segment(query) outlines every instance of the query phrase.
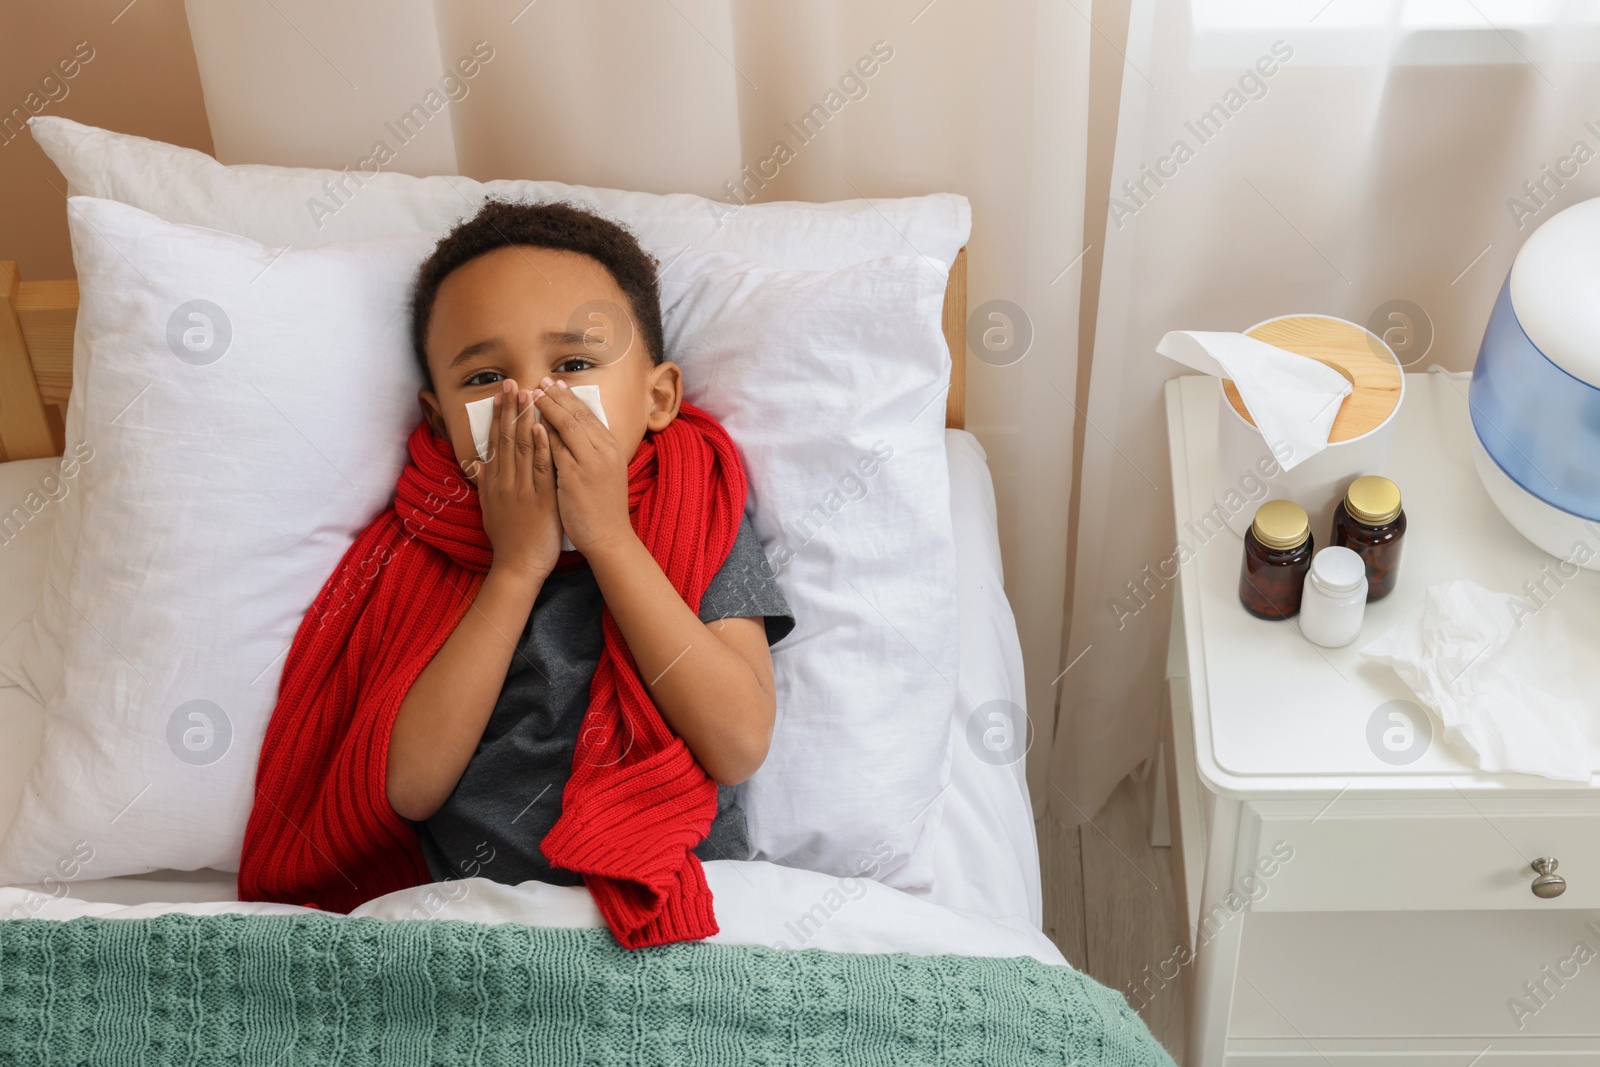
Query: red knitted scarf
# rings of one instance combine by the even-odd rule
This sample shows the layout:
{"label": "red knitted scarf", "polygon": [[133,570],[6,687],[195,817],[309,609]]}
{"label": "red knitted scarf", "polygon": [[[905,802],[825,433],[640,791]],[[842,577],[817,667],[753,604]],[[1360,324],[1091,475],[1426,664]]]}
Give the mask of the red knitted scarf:
{"label": "red knitted scarf", "polygon": [[[474,487],[463,477],[452,448],[423,421],[411,434],[394,505],[359,534],[303,619],[291,646],[260,754],[254,804],[246,829],[238,878],[239,900],[285,902],[345,913],[376,896],[432,881],[412,825],[388,805],[385,783],[389,735],[403,697],[470,607],[493,558]],[[631,948],[707,937],[719,931],[702,867],[691,850],[706,837],[717,811],[717,786],[661,718],[609,608],[602,610],[604,641],[559,818],[540,845],[551,864],[580,873],[619,944]],[[687,401],[666,429],[646,435],[627,468],[632,527],[689,607],[697,611],[704,591],[732,548],[746,499],[746,479],[736,449],[720,423]],[[561,567],[582,560],[576,552],[562,554]]]}

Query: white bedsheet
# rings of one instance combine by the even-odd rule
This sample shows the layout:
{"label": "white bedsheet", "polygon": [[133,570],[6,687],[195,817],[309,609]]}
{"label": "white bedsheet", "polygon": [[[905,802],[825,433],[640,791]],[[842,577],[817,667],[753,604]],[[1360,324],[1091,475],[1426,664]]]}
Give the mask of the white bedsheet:
{"label": "white bedsheet", "polygon": [[[1066,962],[1043,933],[1037,844],[1022,763],[997,766],[974,757],[964,740],[966,718],[974,708],[996,697],[1024,702],[1020,644],[1001,581],[993,488],[981,444],[965,430],[947,432],[961,622],[961,703],[951,724],[953,749],[951,775],[935,840],[934,886],[914,896],[867,880],[854,881],[760,862],[715,861],[705,864],[723,931],[712,941],[867,952],[894,951],[1001,956],[1028,955],[1054,965]],[[0,918],[21,912],[31,917],[69,918],[80,913],[135,918],[173,909],[202,914],[224,911],[263,913],[302,911],[289,906],[236,902],[234,874],[209,870],[94,879],[92,858],[71,881],[0,889]],[[561,925],[601,925],[587,890],[532,882],[513,887],[478,878],[414,888],[369,902],[352,914],[391,918],[436,917]],[[18,686],[0,687],[0,828],[8,827],[41,738],[44,709]],[[0,547],[0,635],[9,631],[37,599],[53,505],[49,505]],[[22,500],[56,461],[34,460],[0,464],[0,510]]]}
{"label": "white bedsheet", "polygon": [[[935,905],[869,879],[835,877],[759,861],[709,861],[704,865],[720,929],[708,943],[863,953],[903,952],[920,955],[955,954],[996,957],[1028,956],[1050,965],[1068,965],[1058,950],[1039,930],[1017,920],[990,917]],[[432,919],[570,927],[599,927],[605,925],[587,889],[530,881],[514,886],[473,878],[401,890],[365,903],[349,915],[387,920]],[[290,905],[230,901],[214,902],[114,904],[51,896],[16,887],[0,888],[0,918],[68,919],[88,915],[106,918],[146,918],[171,912],[194,914],[313,914],[312,910]]]}
{"label": "white bedsheet", "polygon": [[994,488],[984,451],[976,437],[965,431],[946,429],[957,563],[958,611],[960,630],[959,701],[952,727],[952,766],[945,810],[934,839],[934,880],[931,890],[917,895],[947,907],[1022,920],[1035,929],[1042,928],[1042,900],[1037,839],[1023,760],[1000,766],[977,757],[968,742],[967,719],[976,708],[999,698],[1026,707],[1022,652],[1015,619],[1004,591]]}

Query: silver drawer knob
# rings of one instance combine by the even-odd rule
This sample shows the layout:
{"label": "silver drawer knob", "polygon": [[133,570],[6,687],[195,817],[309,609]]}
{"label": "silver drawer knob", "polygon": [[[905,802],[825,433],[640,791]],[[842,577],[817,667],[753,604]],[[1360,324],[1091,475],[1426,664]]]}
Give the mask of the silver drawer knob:
{"label": "silver drawer knob", "polygon": [[1554,857],[1542,857],[1533,861],[1531,866],[1539,875],[1532,881],[1531,888],[1534,895],[1546,899],[1560,896],[1566,889],[1565,879],[1554,873],[1560,864]]}

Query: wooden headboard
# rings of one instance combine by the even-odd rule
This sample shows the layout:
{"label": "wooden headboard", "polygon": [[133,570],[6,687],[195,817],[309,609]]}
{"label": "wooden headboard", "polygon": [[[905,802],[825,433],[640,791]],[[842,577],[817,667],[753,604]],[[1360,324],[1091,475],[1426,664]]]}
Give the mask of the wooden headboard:
{"label": "wooden headboard", "polygon": [[[62,455],[64,451],[64,410],[71,390],[73,339],[79,290],[75,280],[22,281],[15,261],[0,261],[0,461]],[[943,309],[943,329],[951,354],[951,378],[946,407],[946,426],[964,429],[966,329],[966,247],[958,251],[949,274]]]}

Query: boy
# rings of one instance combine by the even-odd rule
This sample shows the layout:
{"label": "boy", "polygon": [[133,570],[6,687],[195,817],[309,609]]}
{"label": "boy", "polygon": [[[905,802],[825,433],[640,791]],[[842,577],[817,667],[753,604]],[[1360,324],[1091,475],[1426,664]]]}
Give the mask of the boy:
{"label": "boy", "polygon": [[[744,819],[730,788],[761,767],[776,717],[770,646],[793,629],[794,619],[744,512],[747,484],[736,447],[713,417],[683,399],[680,367],[664,359],[656,264],[622,227],[569,205],[490,202],[446,236],[419,269],[412,305],[412,347],[427,380],[393,505],[357,536],[296,631],[263,742],[240,865],[239,897],[345,910],[397,889],[463,876],[587,885],[617,939],[628,948],[711,935],[717,928],[699,859],[751,857]],[[489,455],[479,460],[466,405],[491,397],[494,409]],[[577,385],[598,388],[604,423],[572,392]]]}
{"label": "boy", "polygon": [[[537,845],[557,819],[602,642],[601,606],[610,608],[657,709],[719,785],[719,811],[709,836],[693,851],[702,858],[750,859],[744,817],[729,788],[749,777],[765,759],[776,711],[769,647],[795,625],[747,518],[695,616],[629,525],[627,467],[642,439],[674,419],[683,396],[680,367],[664,359],[655,263],[620,226],[564,204],[530,205],[491,201],[443,240],[419,273],[413,307],[413,347],[430,384],[418,396],[433,432],[448,439],[475,486],[495,558],[473,607],[408,692],[394,724],[388,756],[387,793],[396,812],[415,822],[434,880],[478,874],[503,882],[581,883],[577,875],[550,865]],[[496,396],[491,458],[479,463],[464,405]],[[569,389],[582,384],[598,385],[609,431]],[[584,561],[557,569],[563,530]]]}

